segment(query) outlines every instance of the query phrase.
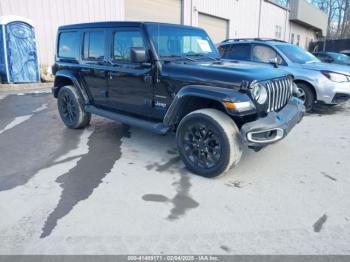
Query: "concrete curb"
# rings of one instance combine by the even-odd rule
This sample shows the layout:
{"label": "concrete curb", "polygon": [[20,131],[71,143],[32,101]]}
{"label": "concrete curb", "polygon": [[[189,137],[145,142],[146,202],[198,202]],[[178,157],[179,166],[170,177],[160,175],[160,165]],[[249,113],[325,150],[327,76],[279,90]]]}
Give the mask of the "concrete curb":
{"label": "concrete curb", "polygon": [[45,83],[34,83],[16,84],[0,84],[0,92],[3,91],[20,91],[31,90],[46,89],[50,88],[53,86],[53,82],[49,82]]}

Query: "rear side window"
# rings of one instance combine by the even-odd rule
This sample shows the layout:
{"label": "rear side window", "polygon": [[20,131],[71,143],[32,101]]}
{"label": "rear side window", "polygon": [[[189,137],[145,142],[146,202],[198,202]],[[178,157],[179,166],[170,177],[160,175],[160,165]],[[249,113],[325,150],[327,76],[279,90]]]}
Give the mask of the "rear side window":
{"label": "rear side window", "polygon": [[58,56],[62,58],[70,58],[74,59],[78,58],[79,50],[79,36],[78,32],[61,32],[59,36],[58,52]]}
{"label": "rear side window", "polygon": [[102,60],[104,59],[105,49],[105,35],[104,31],[95,31],[91,32],[88,32],[84,33],[83,57],[83,59],[90,60]]}
{"label": "rear side window", "polygon": [[229,59],[240,60],[250,61],[251,59],[251,48],[250,44],[234,44],[236,45],[231,45],[223,50],[223,55],[222,53],[223,58]]}
{"label": "rear side window", "polygon": [[113,60],[117,61],[128,62],[130,61],[130,49],[133,47],[141,47],[145,48],[145,46],[143,38],[141,32],[136,30],[132,31],[126,31],[122,30],[124,31],[117,31],[114,33],[113,48]]}

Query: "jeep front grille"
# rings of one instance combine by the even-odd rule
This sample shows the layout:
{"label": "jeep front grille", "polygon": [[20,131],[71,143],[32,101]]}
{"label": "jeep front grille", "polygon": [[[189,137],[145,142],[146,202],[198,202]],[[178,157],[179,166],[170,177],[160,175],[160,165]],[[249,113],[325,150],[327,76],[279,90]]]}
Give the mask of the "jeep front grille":
{"label": "jeep front grille", "polygon": [[284,79],[278,79],[266,82],[265,87],[267,88],[268,96],[268,112],[275,111],[277,111],[281,109],[287,104],[289,99],[292,95],[291,90],[291,80],[287,78],[282,78]]}

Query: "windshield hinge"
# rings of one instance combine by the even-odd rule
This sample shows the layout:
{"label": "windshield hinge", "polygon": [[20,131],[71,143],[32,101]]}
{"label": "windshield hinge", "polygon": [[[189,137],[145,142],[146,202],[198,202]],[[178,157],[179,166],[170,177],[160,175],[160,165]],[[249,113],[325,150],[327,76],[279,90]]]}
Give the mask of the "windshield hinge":
{"label": "windshield hinge", "polygon": [[250,85],[249,81],[243,80],[241,83],[240,90],[245,91],[247,91]]}

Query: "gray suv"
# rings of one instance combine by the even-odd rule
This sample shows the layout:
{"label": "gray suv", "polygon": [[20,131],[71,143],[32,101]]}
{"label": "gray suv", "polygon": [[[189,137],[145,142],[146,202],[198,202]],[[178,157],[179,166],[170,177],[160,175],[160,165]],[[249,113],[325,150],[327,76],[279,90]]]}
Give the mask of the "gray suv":
{"label": "gray suv", "polygon": [[338,104],[346,101],[350,99],[350,68],[347,66],[323,63],[310,53],[295,45],[283,41],[272,39],[233,39],[226,40],[218,45],[218,49],[223,59],[234,60],[247,61],[255,63],[264,64],[271,67],[275,66],[285,70],[294,75],[295,79],[294,82],[298,89],[298,96],[303,102],[307,111],[311,110],[316,102],[321,102],[327,104]]}

